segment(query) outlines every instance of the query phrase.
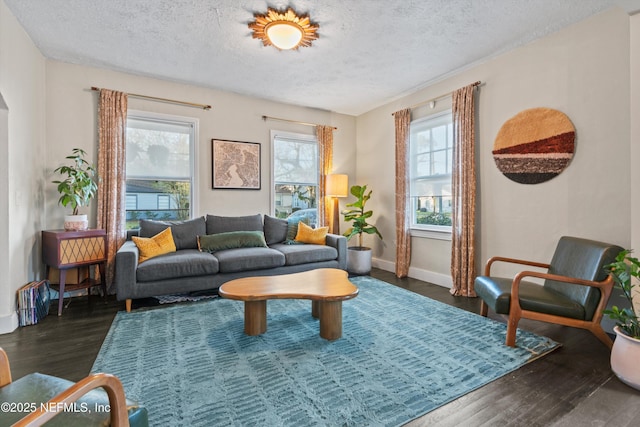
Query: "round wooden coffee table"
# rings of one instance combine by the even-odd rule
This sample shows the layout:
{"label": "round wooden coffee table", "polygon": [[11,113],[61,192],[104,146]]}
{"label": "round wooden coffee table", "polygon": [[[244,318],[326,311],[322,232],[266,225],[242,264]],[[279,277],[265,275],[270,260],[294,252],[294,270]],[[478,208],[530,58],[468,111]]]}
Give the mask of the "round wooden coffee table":
{"label": "round wooden coffee table", "polygon": [[266,332],[267,327],[266,312],[266,302],[270,299],[307,299],[312,301],[312,315],[320,320],[320,337],[331,341],[340,338],[342,334],[342,301],[356,297],[359,289],[349,281],[347,272],[343,270],[324,268],[297,273],[283,275],[252,277],[237,279],[225,283],[219,287],[219,295],[225,298],[244,301],[245,305],[244,318],[244,330],[247,335],[259,335]]}

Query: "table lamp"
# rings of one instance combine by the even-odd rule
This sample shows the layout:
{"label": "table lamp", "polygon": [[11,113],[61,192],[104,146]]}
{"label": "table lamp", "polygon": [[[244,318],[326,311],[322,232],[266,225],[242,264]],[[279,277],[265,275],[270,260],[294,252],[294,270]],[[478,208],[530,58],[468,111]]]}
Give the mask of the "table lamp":
{"label": "table lamp", "polygon": [[340,234],[339,227],[340,220],[339,211],[339,206],[338,197],[348,197],[348,176],[345,174],[330,174],[326,176],[325,187],[326,196],[331,197],[333,205],[333,213],[330,225],[330,233],[335,234]]}

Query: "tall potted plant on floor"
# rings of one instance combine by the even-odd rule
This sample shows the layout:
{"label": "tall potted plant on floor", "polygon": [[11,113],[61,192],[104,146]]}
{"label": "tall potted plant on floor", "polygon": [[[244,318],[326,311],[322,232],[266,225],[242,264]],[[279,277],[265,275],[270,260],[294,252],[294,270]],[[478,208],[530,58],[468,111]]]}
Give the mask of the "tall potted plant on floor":
{"label": "tall potted plant on floor", "polygon": [[83,149],[74,148],[71,155],[65,158],[72,161],[70,165],[61,166],[54,170],[54,173],[60,173],[65,179],[51,181],[58,186],[57,187],[60,197],[57,203],[65,207],[70,206],[73,214],[65,216],[64,226],[65,230],[86,230],[88,226],[87,214],[80,214],[79,208],[89,205],[90,201],[95,195],[97,190],[96,171],[95,166],[85,159],[86,153]]}
{"label": "tall potted plant on floor", "polygon": [[348,248],[347,255],[347,269],[350,273],[359,274],[368,274],[371,270],[371,248],[363,246],[363,234],[377,235],[382,241],[383,237],[375,226],[367,223],[374,213],[370,210],[365,210],[365,206],[372,193],[370,189],[367,193],[367,186],[353,185],[349,192],[356,197],[356,201],[345,206],[350,208],[342,212],[346,221],[352,221],[352,226],[342,234],[349,240],[356,235],[358,236],[358,246],[352,246]]}
{"label": "tall potted plant on floor", "polygon": [[618,289],[622,290],[624,296],[630,304],[630,308],[619,308],[615,306],[603,312],[616,322],[614,329],[616,336],[611,354],[611,368],[618,378],[629,386],[640,390],[640,371],[637,364],[640,359],[640,325],[633,297],[635,285],[631,282],[640,278],[640,261],[636,258],[631,256],[631,250],[623,250],[617,256],[615,262],[604,267],[612,276]]}

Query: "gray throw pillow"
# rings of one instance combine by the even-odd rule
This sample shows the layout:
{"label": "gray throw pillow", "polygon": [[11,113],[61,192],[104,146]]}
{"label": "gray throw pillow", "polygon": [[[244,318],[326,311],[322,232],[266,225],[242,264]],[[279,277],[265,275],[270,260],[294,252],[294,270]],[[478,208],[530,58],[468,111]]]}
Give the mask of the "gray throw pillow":
{"label": "gray throw pillow", "polygon": [[162,221],[148,220],[144,219],[140,220],[140,228],[139,237],[152,237],[165,229],[170,227],[177,250],[186,249],[198,249],[197,236],[206,234],[206,226],[204,217],[195,218],[195,219],[180,221]]}
{"label": "gray throw pillow", "polygon": [[281,219],[265,215],[264,218],[264,232],[267,244],[270,245],[277,243],[280,243],[286,240],[287,236],[288,223],[286,219]]}
{"label": "gray throw pillow", "polygon": [[263,231],[263,223],[261,214],[255,214],[257,215],[245,216],[227,217],[223,216],[207,215],[206,220],[206,235],[237,231]]}
{"label": "gray throw pillow", "polygon": [[297,234],[299,222],[303,222],[309,226],[309,217],[303,217],[301,218],[289,218],[287,221],[287,230],[285,244],[303,244],[294,240]]}
{"label": "gray throw pillow", "polygon": [[230,232],[199,236],[199,249],[204,252],[208,252],[212,253],[220,250],[240,248],[255,247],[267,247],[265,239],[264,233],[260,231],[233,231],[235,232]]}

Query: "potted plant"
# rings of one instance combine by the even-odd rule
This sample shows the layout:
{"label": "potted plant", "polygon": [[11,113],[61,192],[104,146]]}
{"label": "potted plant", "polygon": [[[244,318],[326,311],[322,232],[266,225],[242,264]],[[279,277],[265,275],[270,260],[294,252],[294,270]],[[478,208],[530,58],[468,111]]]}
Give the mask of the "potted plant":
{"label": "potted plant", "polygon": [[65,207],[70,206],[73,214],[65,216],[64,226],[65,230],[86,230],[88,226],[87,214],[79,214],[79,208],[85,206],[89,205],[91,198],[95,196],[97,189],[97,184],[95,179],[96,171],[94,165],[85,160],[86,152],[78,148],[74,148],[71,155],[66,157],[73,164],[58,167],[54,172],[63,175],[64,179],[52,181],[57,187],[60,197],[57,203]]}
{"label": "potted plant", "polygon": [[631,256],[631,250],[623,250],[617,256],[615,262],[604,267],[612,276],[616,284],[616,288],[621,289],[630,306],[629,308],[619,308],[615,306],[604,311],[607,316],[616,322],[614,329],[616,336],[611,355],[611,368],[618,378],[629,386],[640,389],[640,371],[637,366],[640,355],[640,325],[633,299],[634,287],[632,281],[640,278],[640,261],[636,258]]}
{"label": "potted plant", "polygon": [[345,206],[351,208],[343,211],[345,221],[352,221],[352,226],[342,234],[349,240],[356,235],[358,236],[358,246],[352,246],[348,248],[347,265],[348,271],[355,274],[368,274],[371,269],[371,248],[363,246],[363,234],[375,234],[382,240],[383,237],[375,226],[368,223],[367,220],[371,218],[374,213],[370,210],[365,210],[366,202],[370,199],[372,191],[367,191],[367,186],[353,185],[349,191],[358,200]]}

